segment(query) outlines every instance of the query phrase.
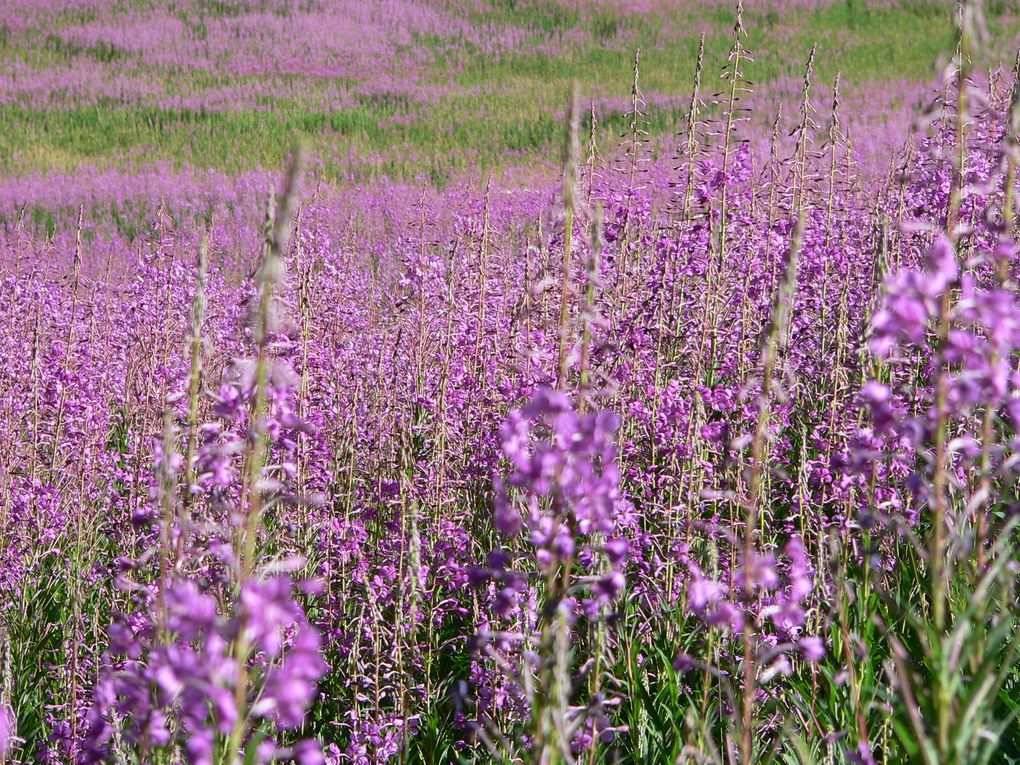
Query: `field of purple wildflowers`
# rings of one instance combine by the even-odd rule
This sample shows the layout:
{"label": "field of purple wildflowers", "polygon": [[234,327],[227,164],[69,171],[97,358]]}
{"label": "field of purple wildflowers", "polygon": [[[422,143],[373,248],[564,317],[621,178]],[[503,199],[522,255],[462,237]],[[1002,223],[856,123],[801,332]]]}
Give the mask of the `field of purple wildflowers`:
{"label": "field of purple wildflowers", "polygon": [[0,765],[107,763],[188,765],[391,763],[971,765],[1020,762],[1020,300],[1019,296],[1020,10],[1001,0],[749,0],[745,3],[648,0],[170,0],[6,0],[0,14]]}

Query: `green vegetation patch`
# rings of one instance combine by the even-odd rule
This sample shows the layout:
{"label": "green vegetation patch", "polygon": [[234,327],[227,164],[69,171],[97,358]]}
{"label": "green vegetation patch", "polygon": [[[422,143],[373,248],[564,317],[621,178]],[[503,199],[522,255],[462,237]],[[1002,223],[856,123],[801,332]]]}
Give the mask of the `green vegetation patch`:
{"label": "green vegetation patch", "polygon": [[[685,17],[681,8],[646,17],[609,6],[581,11],[549,0],[490,0],[465,12],[476,23],[524,29],[531,41],[501,56],[429,35],[414,42],[432,52],[433,68],[422,75],[427,86],[449,93],[434,103],[423,103],[411,93],[369,89],[359,95],[357,82],[285,77],[232,78],[220,73],[151,71],[173,93],[182,96],[243,82],[265,88],[269,94],[255,98],[258,108],[226,110],[169,109],[119,103],[39,109],[0,105],[0,171],[11,174],[43,170],[69,170],[82,163],[112,166],[155,159],[231,172],[280,165],[298,132],[311,137],[325,163],[325,175],[336,177],[386,175],[404,179],[425,174],[441,180],[468,170],[485,171],[521,161],[521,155],[547,156],[561,139],[560,119],[572,81],[578,81],[586,97],[625,100],[630,93],[634,50],[641,47],[640,86],[653,102],[682,103],[689,92],[701,30],[706,34],[706,92],[714,89],[732,39],[733,11],[725,6],[697,7]],[[847,82],[923,80],[932,76],[934,61],[952,45],[951,4],[929,0],[905,0],[894,7],[871,7],[866,0],[842,0],[813,11],[748,13],[744,22],[755,59],[744,72],[761,89],[771,82],[799,78],[810,46],[817,42],[816,83],[830,82],[838,70]],[[128,54],[112,45],[76,46],[52,32],[16,37],[3,31],[0,42],[4,57],[46,66],[58,60],[79,62],[81,66],[114,66]],[[1020,24],[1006,4],[991,2],[986,9],[994,39],[985,47],[997,56],[1020,30]],[[677,130],[680,116],[663,107],[650,109],[648,127],[653,136]],[[319,95],[339,87],[353,92],[353,106],[339,110],[323,109]],[[232,14],[231,4],[208,0],[202,7],[210,16]],[[622,115],[609,113],[600,116],[610,131],[619,132]],[[272,82],[286,83],[287,95],[272,96]]]}

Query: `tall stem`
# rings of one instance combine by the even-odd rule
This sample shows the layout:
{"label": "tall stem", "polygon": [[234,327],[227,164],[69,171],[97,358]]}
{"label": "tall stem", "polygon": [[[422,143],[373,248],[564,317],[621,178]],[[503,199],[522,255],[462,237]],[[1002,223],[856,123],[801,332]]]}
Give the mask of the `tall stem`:
{"label": "tall stem", "polygon": [[[796,292],[796,284],[803,230],[803,219],[798,219],[794,229],[783,282],[775,297],[770,324],[762,349],[762,381],[758,404],[757,423],[751,447],[752,464],[749,485],[743,555],[744,567],[751,567],[755,558],[757,543],[756,536],[764,475],[764,461],[777,361],[787,338],[789,321]],[[756,644],[752,619],[745,619],[743,634],[743,664],[744,674],[741,737],[741,757],[744,765],[752,765],[754,752],[753,739],[753,722],[756,694]],[[745,599],[749,601],[753,598],[753,576],[745,570]]]}
{"label": "tall stem", "polygon": [[558,390],[565,390],[569,365],[569,315],[571,287],[571,264],[576,193],[579,119],[578,112],[578,88],[575,82],[572,88],[568,117],[568,127],[564,151],[563,190],[562,191],[565,215],[563,241],[561,289],[558,325],[559,330],[556,386]]}
{"label": "tall stem", "polygon": [[[264,422],[268,409],[268,382],[271,364],[269,342],[276,287],[284,281],[285,273],[284,255],[287,251],[299,187],[305,164],[304,146],[298,145],[295,149],[285,182],[283,194],[275,209],[263,261],[259,268],[259,303],[253,326],[253,339],[257,352],[254,379],[254,399],[250,413],[249,434],[245,456],[246,467],[242,497],[241,519],[238,531],[238,588],[254,574],[258,539],[264,507],[261,485],[269,448],[269,435]],[[242,616],[238,637],[233,647],[233,654],[238,666],[235,690],[237,718],[229,738],[227,754],[232,765],[240,763],[247,716],[248,655],[250,648],[245,634],[247,627]]]}

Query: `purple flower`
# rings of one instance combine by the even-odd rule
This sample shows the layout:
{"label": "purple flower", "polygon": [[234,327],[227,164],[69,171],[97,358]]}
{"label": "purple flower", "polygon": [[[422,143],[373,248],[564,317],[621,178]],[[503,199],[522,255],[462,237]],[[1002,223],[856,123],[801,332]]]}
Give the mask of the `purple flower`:
{"label": "purple flower", "polygon": [[510,537],[514,537],[518,535],[522,527],[523,523],[520,513],[512,504],[507,495],[502,481],[498,476],[494,481],[494,525],[497,530]]}
{"label": "purple flower", "polygon": [[253,709],[253,714],[272,717],[281,728],[297,728],[304,720],[305,714],[316,694],[316,684],[328,668],[320,655],[321,643],[319,633],[312,627],[305,624],[298,627],[298,631],[292,643],[280,662],[270,669],[261,698]]}
{"label": "purple flower", "polygon": [[674,658],[673,665],[673,669],[679,673],[684,674],[689,671],[694,667],[694,662],[691,656],[682,651],[678,651]]}
{"label": "purple flower", "polygon": [[742,562],[735,576],[735,583],[738,588],[748,593],[759,590],[770,591],[776,588],[779,583],[779,577],[775,567],[775,560],[773,556],[752,553],[751,558]]}
{"label": "purple flower", "polygon": [[713,627],[731,630],[735,632],[743,631],[746,615],[741,607],[728,601],[719,601],[712,608],[708,610],[705,619],[706,623]]}
{"label": "purple flower", "polygon": [[869,381],[862,387],[860,395],[861,400],[870,410],[875,429],[880,433],[887,432],[895,421],[895,411],[891,404],[891,391],[886,385],[873,381]]}
{"label": "purple flower", "polygon": [[265,653],[271,658],[278,656],[284,643],[284,631],[289,627],[299,622],[301,618],[300,608],[292,599],[292,584],[287,576],[275,576],[264,580],[249,580],[242,585],[240,600],[245,616],[245,628],[251,643],[257,650]]}
{"label": "purple flower", "polygon": [[862,742],[857,745],[856,751],[847,751],[847,758],[855,765],[878,765],[867,742]]}
{"label": "purple flower", "polygon": [[0,758],[5,757],[10,750],[15,734],[15,725],[13,713],[4,701],[0,697]]}
{"label": "purple flower", "polygon": [[726,594],[726,589],[721,583],[704,577],[699,569],[692,566],[692,578],[687,590],[688,607],[696,614],[702,614],[710,607],[722,600]]}
{"label": "purple flower", "polygon": [[824,657],[826,652],[824,643],[820,637],[814,636],[805,636],[799,641],[798,645],[801,656],[807,661],[812,662],[816,662],[821,661]]}
{"label": "purple flower", "polygon": [[312,739],[306,739],[297,743],[294,747],[293,755],[298,765],[326,765],[326,761],[319,743]]}

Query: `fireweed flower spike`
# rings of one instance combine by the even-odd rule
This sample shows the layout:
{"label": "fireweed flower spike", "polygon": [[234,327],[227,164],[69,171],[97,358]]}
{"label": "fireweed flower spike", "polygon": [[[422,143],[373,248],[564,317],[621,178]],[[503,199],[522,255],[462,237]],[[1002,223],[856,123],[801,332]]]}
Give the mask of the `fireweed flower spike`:
{"label": "fireweed flower spike", "polygon": [[539,389],[526,407],[512,413],[502,428],[503,451],[514,469],[505,481],[496,479],[493,521],[499,531],[512,538],[522,533],[533,557],[530,566],[518,572],[510,570],[507,555],[492,553],[478,583],[491,582],[492,606],[496,621],[521,612],[523,601],[538,598],[534,633],[514,637],[487,627],[480,636],[484,650],[479,657],[518,650],[527,682],[515,673],[492,679],[495,683],[520,682],[528,705],[528,738],[536,763],[568,762],[576,733],[587,724],[600,725],[599,699],[588,699],[588,706],[571,704],[571,633],[579,617],[598,618],[602,608],[614,602],[626,587],[625,567],[630,547],[619,519],[627,503],[620,490],[614,438],[619,418],[603,411],[579,415],[565,392]]}
{"label": "fireweed flower spike", "polygon": [[[284,283],[283,260],[300,165],[296,157],[271,233],[259,279],[257,314],[250,325],[255,359],[234,361],[233,375],[220,393],[214,412],[226,421],[224,427],[209,428],[196,456],[198,476],[219,475],[206,485],[213,509],[224,499],[225,529],[238,528],[232,553],[219,561],[236,579],[223,590],[192,548],[184,572],[199,564],[198,575],[172,573],[163,565],[156,587],[158,605],[154,619],[123,616],[109,628],[112,639],[89,716],[88,761],[112,761],[130,751],[145,760],[162,751],[194,764],[240,761],[242,748],[264,761],[272,758],[275,745],[264,720],[280,731],[299,729],[327,666],[322,657],[320,632],[308,622],[289,577],[263,570],[257,556],[265,510],[285,497],[286,472],[280,478],[267,470],[271,458],[293,450],[293,436],[305,427],[293,412],[294,377],[282,359],[270,355],[269,340],[284,330],[274,291]],[[158,498],[173,499],[182,457],[166,451],[173,443],[168,438],[156,461],[160,478]],[[165,560],[173,536],[178,533],[176,512],[164,511],[161,560]],[[216,461],[229,462],[243,456],[246,477],[237,488],[237,473],[209,467]],[[296,749],[301,761],[314,762],[316,745],[308,741]],[[240,426],[240,448],[223,450],[223,444],[236,443],[229,434]],[[144,607],[151,599],[147,590],[139,605]],[[212,543],[206,554],[217,554]]]}

